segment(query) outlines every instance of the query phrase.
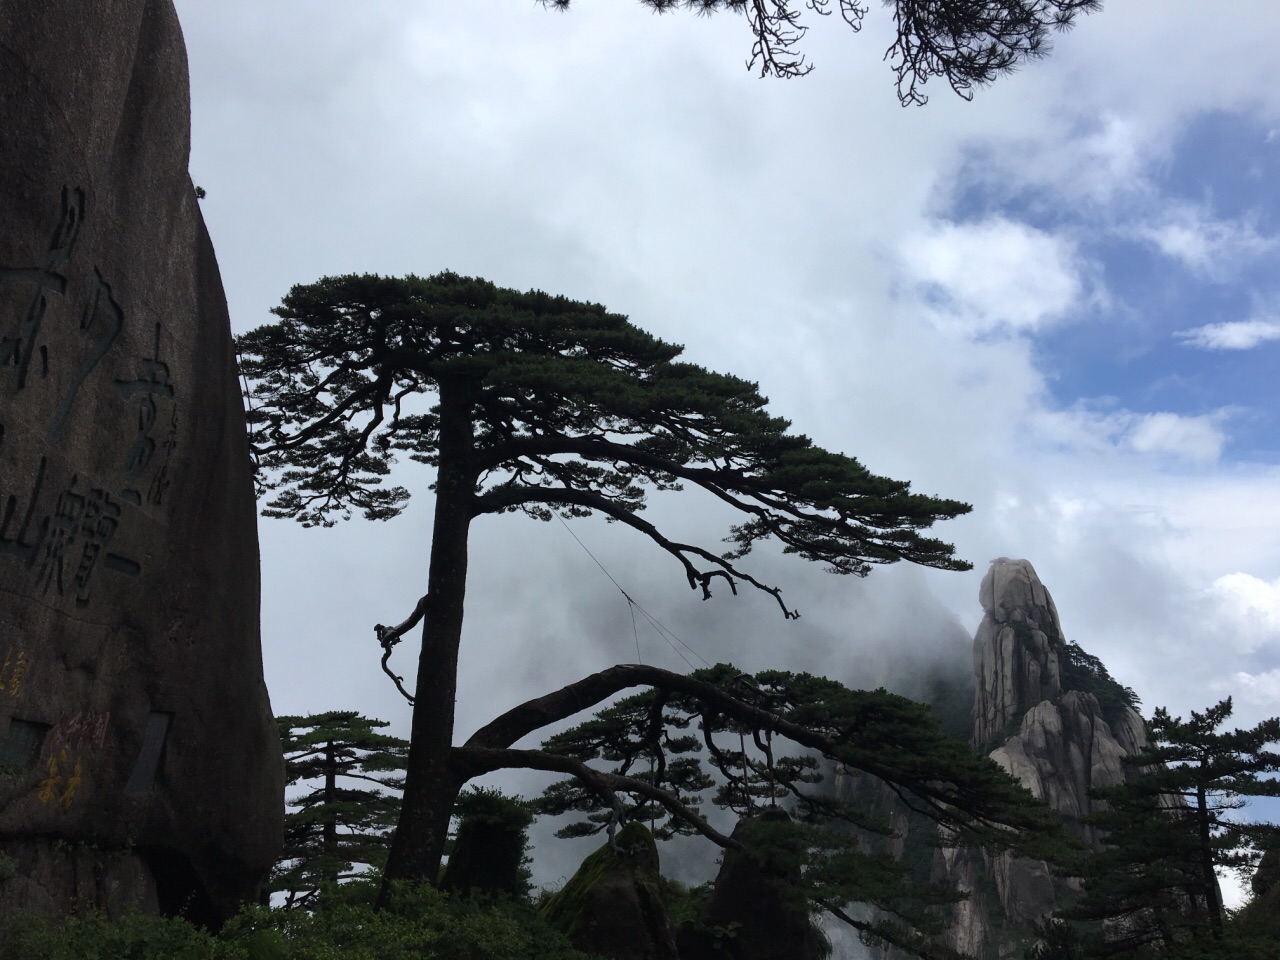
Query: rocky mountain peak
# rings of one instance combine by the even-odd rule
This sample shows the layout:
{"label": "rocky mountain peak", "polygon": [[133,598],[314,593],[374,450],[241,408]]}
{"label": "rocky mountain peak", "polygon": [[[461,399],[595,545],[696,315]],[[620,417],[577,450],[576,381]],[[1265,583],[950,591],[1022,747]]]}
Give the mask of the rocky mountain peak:
{"label": "rocky mountain peak", "polygon": [[1061,666],[1057,652],[1064,642],[1057,611],[1051,596],[1029,561],[1000,558],[992,562],[980,585],[979,599],[985,613],[974,640],[975,694],[973,745],[978,749],[987,749],[1011,732],[1011,725],[1037,703],[1057,698],[1061,692]]}
{"label": "rocky mountain peak", "polygon": [[1094,839],[1078,820],[1090,812],[1089,789],[1121,783],[1125,775],[1121,757],[1136,752],[1145,741],[1143,722],[1135,710],[1123,701],[1124,688],[1111,679],[1102,664],[1065,640],[1055,604],[1029,561],[1003,558],[993,561],[979,588],[984,617],[974,641],[975,696],[973,746],[987,752],[1034,793],[1051,804],[1085,839]]}

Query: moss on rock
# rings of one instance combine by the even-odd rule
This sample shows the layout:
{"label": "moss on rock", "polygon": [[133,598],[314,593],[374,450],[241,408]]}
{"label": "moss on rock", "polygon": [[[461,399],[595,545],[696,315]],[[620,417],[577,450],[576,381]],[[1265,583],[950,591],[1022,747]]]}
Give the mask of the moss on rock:
{"label": "moss on rock", "polygon": [[665,906],[656,845],[648,829],[637,821],[626,825],[615,837],[616,852],[608,843],[588,856],[566,885],[546,901],[539,913],[548,923],[567,936],[577,949],[613,960],[678,960],[672,927]]}

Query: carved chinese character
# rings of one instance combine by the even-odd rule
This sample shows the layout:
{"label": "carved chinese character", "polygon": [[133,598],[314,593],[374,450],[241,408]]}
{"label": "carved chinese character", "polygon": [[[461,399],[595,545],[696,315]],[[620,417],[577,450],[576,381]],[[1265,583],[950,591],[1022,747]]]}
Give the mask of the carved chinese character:
{"label": "carved chinese character", "polygon": [[44,521],[35,568],[35,579],[41,592],[47,594],[52,587],[60,597],[66,594],[68,583],[74,584],[76,605],[85,606],[90,603],[92,582],[100,560],[104,568],[130,576],[139,575],[141,565],[126,557],[105,550],[119,526],[121,507],[105,489],[94,488],[83,494],[75,490],[80,479],[75,475],[67,489],[60,494],[53,515]]}
{"label": "carved chinese character", "polygon": [[7,554],[16,555],[30,565],[33,561],[43,533],[43,528],[32,531],[32,518],[37,506],[47,467],[47,458],[41,457],[24,509],[19,510],[21,505],[17,495],[0,496],[0,555]]}
{"label": "carved chinese character", "polygon": [[31,284],[36,288],[31,301],[20,322],[16,336],[0,336],[0,363],[14,367],[10,384],[15,392],[25,388],[34,359],[38,359],[37,374],[43,377],[48,373],[48,349],[41,341],[41,329],[47,308],[49,294],[64,295],[68,281],[60,270],[70,258],[84,218],[85,195],[82,189],[64,187],[62,193],[62,211],[40,266],[32,268],[0,268],[0,285]]}
{"label": "carved chinese character", "polygon": [[46,595],[52,585],[60,596],[64,593],[64,573],[68,554],[73,552],[86,506],[86,498],[73,491],[79,477],[72,477],[71,488],[60,494],[53,516],[46,521],[45,534],[41,543],[36,574],[36,580],[41,592]]}
{"label": "carved chinese character", "polygon": [[84,357],[69,390],[64,395],[45,436],[50,442],[55,439],[70,416],[76,397],[89,375],[106,354],[123,328],[124,320],[123,310],[113,297],[111,288],[94,267],[94,285],[80,323],[81,336],[91,335],[96,337],[89,351]]}
{"label": "carved chinese character", "polygon": [[[117,388],[125,397],[138,397],[136,438],[125,459],[126,474],[131,479],[148,467],[157,448],[156,440],[150,435],[157,418],[156,397],[172,398],[174,392],[169,380],[170,374],[168,365],[159,359],[160,347],[160,325],[156,324],[152,357],[141,358],[139,377],[132,381],[116,381]],[[140,494],[133,490],[130,500],[141,502]]]}

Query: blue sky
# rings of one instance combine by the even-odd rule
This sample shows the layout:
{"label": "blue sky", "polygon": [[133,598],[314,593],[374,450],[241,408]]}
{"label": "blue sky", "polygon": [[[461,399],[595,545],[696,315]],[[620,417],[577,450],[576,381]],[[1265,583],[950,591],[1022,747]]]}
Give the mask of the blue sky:
{"label": "blue sky", "polygon": [[[1232,426],[1221,453],[1225,461],[1273,461],[1277,453],[1276,378],[1280,331],[1280,297],[1275,270],[1275,238],[1280,141],[1252,116],[1216,110],[1190,119],[1160,162],[1153,164],[1141,183],[1141,195],[1124,198],[1115,208],[1100,209],[1059,196],[1057,203],[1038,192],[975,179],[958,193],[947,215],[960,222],[999,216],[1073,239],[1077,256],[1091,266],[1098,300],[1079,305],[1075,324],[1052,328],[1036,338],[1037,363],[1052,374],[1047,383],[1056,402],[1064,407],[1079,403],[1144,411],[1168,411],[1187,416],[1217,415]],[[1166,222],[1134,228],[1133,216],[1149,218],[1152,211],[1163,211]],[[988,159],[977,155],[968,162],[977,169]],[[1245,323],[1261,324],[1251,338]]]}
{"label": "blue sky", "polygon": [[[291,285],[342,272],[430,273],[445,269],[603,303],[687,350],[689,360],[751,378],[800,431],[922,491],[970,501],[975,512],[937,531],[976,565],[968,575],[892,567],[851,583],[766,554],[760,561],[806,616],[784,624],[759,596],[697,601],[665,556],[608,525],[583,521],[574,529],[637,598],[713,660],[824,672],[857,685],[884,683],[887,653],[940,637],[961,660],[980,616],[976,590],[991,558],[1028,557],[1056,598],[1066,632],[1154,706],[1185,714],[1231,694],[1242,724],[1280,713],[1280,442],[1277,438],[1280,297],[1276,170],[1280,148],[1280,10],[1269,0],[1241,0],[1205,11],[1195,0],[1115,1],[1058,40],[1053,54],[963,101],[938,88],[926,108],[901,109],[882,58],[890,24],[878,14],[854,37],[833,18],[816,24],[805,42],[817,69],[801,81],[760,80],[742,69],[749,39],[735,17],[652,16],[635,2],[581,2],[560,16],[524,0],[338,2],[334,0],[178,0],[193,72],[193,180],[209,191],[203,202],[237,331],[261,324]],[[324,532],[262,522],[264,658],[277,713],[355,708],[407,730],[408,711],[379,670],[371,624],[399,621],[423,592],[431,477],[408,463],[396,479],[417,491],[406,515],[387,525],[355,521]],[[487,720],[497,700],[513,703],[635,654],[625,602],[559,526],[505,518],[477,526],[462,663],[459,734]],[[729,519],[690,499],[665,498],[650,513],[685,536],[717,542]],[[657,644],[645,657],[682,670],[671,651]]]}

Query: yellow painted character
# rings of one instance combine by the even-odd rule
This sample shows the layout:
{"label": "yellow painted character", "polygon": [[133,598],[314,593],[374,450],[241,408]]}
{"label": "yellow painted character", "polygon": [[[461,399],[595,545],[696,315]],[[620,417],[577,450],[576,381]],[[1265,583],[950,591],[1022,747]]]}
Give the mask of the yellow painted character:
{"label": "yellow painted character", "polygon": [[51,753],[48,761],[46,777],[40,782],[37,797],[42,804],[47,804],[51,802],[57,792],[59,784],[64,780],[60,772],[60,764],[66,761],[67,757],[66,749],[62,749],[56,753]]}
{"label": "yellow painted character", "polygon": [[82,779],[81,773],[82,769],[81,762],[77,760],[72,775],[66,780],[66,787],[61,796],[60,801],[61,806],[64,811],[69,810]]}
{"label": "yellow painted character", "polygon": [[26,650],[19,651],[19,656],[9,683],[9,691],[10,695],[16,698],[20,693],[28,662]]}

